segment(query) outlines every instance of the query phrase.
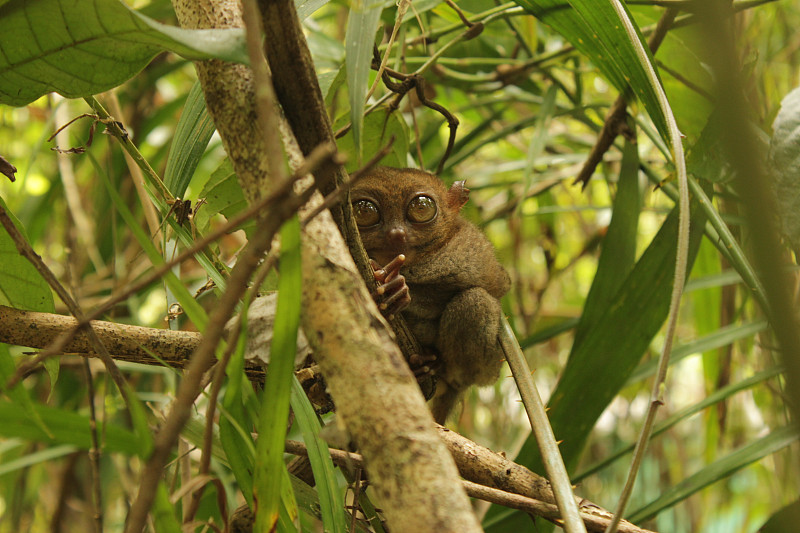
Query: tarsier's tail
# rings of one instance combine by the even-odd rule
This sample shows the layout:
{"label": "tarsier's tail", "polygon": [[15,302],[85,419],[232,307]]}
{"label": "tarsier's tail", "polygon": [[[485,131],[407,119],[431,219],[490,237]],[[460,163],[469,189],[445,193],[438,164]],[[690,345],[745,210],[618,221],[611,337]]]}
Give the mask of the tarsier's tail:
{"label": "tarsier's tail", "polygon": [[435,420],[439,424],[444,425],[448,416],[453,410],[461,395],[461,391],[457,390],[441,379],[437,385],[437,390],[434,396],[431,400],[431,410]]}

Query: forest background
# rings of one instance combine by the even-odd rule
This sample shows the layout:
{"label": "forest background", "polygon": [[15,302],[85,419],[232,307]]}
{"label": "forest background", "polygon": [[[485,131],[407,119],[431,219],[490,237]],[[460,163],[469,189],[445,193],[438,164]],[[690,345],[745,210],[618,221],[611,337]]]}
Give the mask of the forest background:
{"label": "forest background", "polygon": [[[581,42],[581,32],[557,16],[574,8],[557,2],[414,2],[400,25],[387,64],[391,71],[425,77],[425,96],[448,112],[426,107],[411,92],[392,115],[385,110],[394,95],[381,83],[369,101],[353,97],[372,85],[370,30],[352,47],[346,33],[357,22],[374,29],[383,55],[399,9],[392,2],[357,19],[345,1],[297,3],[325,102],[349,171],[355,170],[395,136],[386,164],[434,169],[443,161],[443,180],[465,179],[472,193],[464,213],[487,233],[514,282],[502,305],[544,395],[577,494],[613,510],[648,406],[666,321],[676,246],[676,169],[661,120],[645,98],[629,102],[627,118],[607,120],[626,83],[642,83],[623,46],[615,56],[605,45],[614,35]],[[782,364],[783,339],[770,328],[772,294],[758,279],[783,278],[787,269],[768,270],[758,263],[758,245],[767,238],[748,222],[749,197],[738,183],[748,178],[726,144],[731,132],[749,141],[755,167],[772,169],[776,184],[755,184],[767,191],[778,190],[774,209],[757,205],[758,216],[783,228],[780,254],[793,280],[786,291],[796,301],[796,201],[798,101],[787,96],[798,85],[800,7],[790,2],[722,2],[724,16],[712,24],[697,2],[629,2],[626,6],[646,41],[664,18],[672,19],[653,58],[686,147],[693,202],[690,266],[662,405],[626,518],[658,531],[754,531],[798,497],[798,446]],[[16,167],[16,181],[0,180],[0,197],[33,248],[84,309],[95,308],[245,209],[246,195],[206,114],[192,58],[242,58],[242,42],[169,35],[174,44],[138,35],[136,61],[111,67],[74,56],[56,64],[45,53],[47,35],[64,49],[80,52],[81,47],[44,23],[55,9],[84,21],[86,27],[124,49],[125,37],[103,22],[104,12],[65,11],[66,1],[0,2],[0,44],[5,51],[0,130],[0,155]],[[144,462],[141,439],[166,414],[182,380],[171,367],[118,362],[122,374],[146,409],[134,414],[99,360],[91,360],[88,380],[82,357],[66,356],[26,372],[22,386],[2,392],[0,422],[0,531],[87,531],[101,523],[107,531],[122,531]],[[257,426],[261,407],[246,384],[231,378],[221,383],[220,438],[207,474],[196,477],[208,396],[201,396],[160,485],[169,495],[153,518],[157,531],[184,520],[191,505],[195,527],[222,527],[226,515],[249,498],[235,454],[246,456],[224,420]],[[101,317],[113,322],[173,330],[200,331],[254,226],[252,221],[218,239],[202,258],[171,269],[176,281],[155,280],[139,288]],[[506,368],[495,386],[471,390],[450,428],[535,470],[537,454],[515,385]],[[19,310],[70,313],[16,249],[8,233],[0,233],[0,303]],[[475,504],[487,532],[537,527],[522,513]],[[718,52],[735,59],[739,108],[719,96]],[[336,518],[315,516],[310,503],[295,517],[285,499],[280,530],[311,530]],[[94,93],[163,184],[144,174],[118,136],[100,134],[115,127],[87,97]],[[24,366],[31,344],[0,345],[4,382]],[[169,1],[128,3],[155,21],[179,25]],[[102,453],[94,464],[86,425],[92,416],[101,421]],[[183,227],[174,224],[176,208],[164,198],[192,199],[195,211]],[[600,141],[612,142],[599,164],[575,183]],[[329,479],[340,504],[349,490],[339,471]],[[360,74],[344,65],[360,51],[370,51]],[[28,57],[14,57],[14,41],[41,46]],[[447,160],[448,113],[460,122]],[[197,485],[208,483],[201,500],[192,505],[186,497]],[[44,87],[18,81],[26,64],[25,78],[53,77]],[[732,41],[714,40],[713,25],[731,29]],[[307,438],[297,423],[289,429],[289,439]],[[64,82],[68,99],[47,91]],[[263,287],[282,286],[273,271]]]}

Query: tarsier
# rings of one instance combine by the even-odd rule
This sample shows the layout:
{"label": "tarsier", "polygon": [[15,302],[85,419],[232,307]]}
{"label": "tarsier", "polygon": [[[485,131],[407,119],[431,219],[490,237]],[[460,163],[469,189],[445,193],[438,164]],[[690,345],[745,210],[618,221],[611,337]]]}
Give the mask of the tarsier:
{"label": "tarsier", "polygon": [[419,170],[379,167],[360,180],[351,190],[351,200],[362,241],[371,261],[379,287],[373,296],[386,317],[400,312],[426,353],[413,355],[411,364],[416,373],[433,371],[438,379],[436,392],[431,400],[431,408],[436,421],[443,424],[463,392],[471,385],[487,385],[496,381],[504,356],[498,340],[502,313],[499,300],[510,288],[509,276],[496,259],[493,247],[479,229],[460,215],[460,209],[467,201],[469,191],[462,182],[456,182],[448,190],[436,176]]}

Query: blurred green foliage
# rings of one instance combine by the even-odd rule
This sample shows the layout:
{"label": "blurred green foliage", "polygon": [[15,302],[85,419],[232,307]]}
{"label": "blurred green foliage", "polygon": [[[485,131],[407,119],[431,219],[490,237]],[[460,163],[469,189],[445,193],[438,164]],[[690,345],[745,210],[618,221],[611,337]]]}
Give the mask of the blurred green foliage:
{"label": "blurred green foliage", "polygon": [[[663,344],[663,312],[649,299],[669,290],[675,242],[670,236],[674,168],[664,141],[640,102],[630,102],[627,139],[617,138],[584,190],[573,182],[595,142],[619,90],[586,56],[569,42],[570,28],[555,30],[514,3],[498,4],[469,0],[457,4],[471,21],[482,21],[483,32],[471,38],[452,6],[432,0],[413,3],[405,17],[386,65],[393,71],[424,76],[427,96],[459,120],[456,143],[441,175],[444,180],[466,179],[472,194],[464,213],[484,228],[515,283],[502,305],[528,355],[542,394],[556,390],[562,374],[574,379],[567,409],[557,410],[557,438],[564,438],[572,474],[581,477],[578,495],[613,509],[627,471],[630,454],[613,455],[635,441],[649,398],[653,360]],[[671,421],[652,441],[630,506],[650,529],[673,532],[752,531],[798,498],[798,448],[777,365],[776,342],[763,322],[765,312],[741,279],[748,266],[731,259],[704,214],[696,216],[696,253],[681,310],[675,360],[668,377],[660,420]],[[85,102],[49,94],[23,107],[0,106],[0,154],[18,168],[15,183],[0,177],[0,196],[25,230],[30,243],[86,310],[95,307],[154,267],[106,190],[99,168],[149,237],[161,246],[174,237],[163,210],[150,213],[153,185],[141,184],[117,144],[91,116],[78,119],[51,142],[55,130],[90,109]],[[800,7],[791,3],[732,3],[749,109],[717,109],[708,49],[690,1],[653,57],[689,153],[689,170],[746,253],[750,237],[742,222],[740,199],[731,184],[734,174],[717,144],[716,113],[742,113],[767,143],[781,100],[800,80]],[[62,357],[60,375],[35,371],[24,380],[28,400],[10,394],[2,398],[0,424],[0,531],[82,531],[91,529],[88,439],[74,428],[89,426],[87,381],[75,357]],[[165,52],[125,83],[98,97],[124,127],[157,176],[165,177],[180,119],[196,77],[190,61]],[[449,134],[444,116],[409,93],[385,119],[394,96],[381,83],[368,103],[361,134],[364,160],[395,134],[392,164],[435,169],[444,154]],[[260,405],[255,392],[238,377],[226,383],[221,440],[214,449],[209,483],[195,519],[221,526],[224,516],[246,500],[240,492],[252,455],[250,435]],[[100,366],[94,366],[94,399],[101,417],[103,510],[106,531],[121,531],[142,465],[125,437],[132,428],[122,400]],[[348,2],[305,2],[305,27],[331,117],[353,169],[358,168],[344,62]],[[535,451],[512,379],[503,378],[495,386],[471,391],[451,426],[479,443],[535,466]],[[218,137],[201,136],[208,147],[195,156],[184,195],[198,210],[185,229],[195,240],[244,207]],[[173,272],[204,309],[213,309],[219,294],[202,290],[212,265],[222,276],[245,241],[244,231],[225,235],[210,249],[208,263],[186,262]],[[106,320],[164,328],[174,297],[163,282],[153,283],[112,308]],[[122,364],[123,370],[140,397],[160,414],[174,396],[177,378],[171,369]],[[166,490],[177,495],[198,458],[189,448],[202,445],[200,417],[183,432],[187,442],[167,471]],[[533,530],[529,517],[494,507],[484,515],[488,531]],[[312,530],[319,525],[314,494],[295,488],[301,519],[281,522],[279,527]],[[652,2],[630,2],[627,7],[646,39],[665,10]],[[363,36],[362,45],[377,42],[382,55],[398,10],[393,3],[382,11],[379,32]],[[167,1],[158,0],[133,6],[164,23],[175,24]],[[48,429],[18,421],[20,408],[30,400]],[[344,475],[326,477],[326,490],[346,492]],[[1,263],[0,281],[18,273],[10,261]],[[172,326],[193,330],[200,326],[181,315]],[[24,348],[9,346],[10,360],[22,362]],[[53,147],[86,149],[87,154],[58,154]],[[180,519],[186,501],[176,498],[174,515]],[[0,2],[0,20],[15,4]],[[207,398],[201,395],[196,410],[205,414]],[[292,426],[288,437],[300,439],[300,429]],[[553,2],[554,9],[569,12],[569,5]]]}

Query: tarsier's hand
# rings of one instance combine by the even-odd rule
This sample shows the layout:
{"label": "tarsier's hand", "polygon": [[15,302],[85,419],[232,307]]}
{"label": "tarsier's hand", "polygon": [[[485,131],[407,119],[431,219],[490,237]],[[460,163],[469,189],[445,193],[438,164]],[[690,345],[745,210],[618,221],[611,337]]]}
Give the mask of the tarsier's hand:
{"label": "tarsier's hand", "polygon": [[[374,277],[378,283],[378,287],[372,295],[381,312],[386,318],[391,319],[394,315],[407,307],[411,301],[408,287],[403,276],[398,273],[405,261],[405,256],[400,254],[382,268],[376,261],[370,259]],[[434,374],[439,358],[434,354],[412,354],[409,360],[409,365],[417,380],[423,380]]]}
{"label": "tarsier's hand", "polygon": [[399,272],[405,261],[405,256],[400,254],[382,268],[375,260],[370,259],[370,263],[373,269],[373,275],[378,284],[377,288],[372,294],[373,298],[382,314],[389,320],[396,314],[404,309],[410,304],[411,300],[408,287],[403,276]]}

